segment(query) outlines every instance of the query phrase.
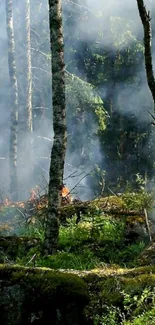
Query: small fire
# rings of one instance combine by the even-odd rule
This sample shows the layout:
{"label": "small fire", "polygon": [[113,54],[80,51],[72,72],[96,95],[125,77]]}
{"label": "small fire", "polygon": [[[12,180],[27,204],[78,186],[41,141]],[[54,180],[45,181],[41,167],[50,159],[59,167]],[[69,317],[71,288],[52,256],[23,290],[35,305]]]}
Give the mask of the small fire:
{"label": "small fire", "polygon": [[[27,202],[21,201],[17,202],[13,202],[6,198],[4,200],[1,204],[0,202],[0,209],[2,209],[4,207],[15,207],[25,209],[27,206],[27,204],[32,206],[38,209],[42,208],[44,206],[48,207],[48,196],[46,195],[40,196],[39,193],[39,188],[37,185],[36,187],[31,189],[30,192],[30,197]],[[61,189],[62,205],[64,205],[69,204],[73,202],[73,199],[70,193],[70,190],[63,184]]]}
{"label": "small fire", "polygon": [[71,203],[73,199],[72,198],[71,193],[70,195],[70,190],[64,185],[63,185],[61,190],[61,194],[63,203],[65,203],[66,200],[66,203]]}
{"label": "small fire", "polygon": [[3,203],[0,204],[0,208],[5,207],[12,207],[25,208],[25,203],[21,201],[22,202],[13,202],[11,201],[7,198],[5,198],[3,202]]}
{"label": "small fire", "polygon": [[61,195],[63,198],[67,197],[70,193],[69,189],[68,188],[64,186],[61,191]]}
{"label": "small fire", "polygon": [[39,187],[37,185],[36,187],[31,189],[30,192],[30,196],[29,201],[33,202],[37,200],[38,198]]}

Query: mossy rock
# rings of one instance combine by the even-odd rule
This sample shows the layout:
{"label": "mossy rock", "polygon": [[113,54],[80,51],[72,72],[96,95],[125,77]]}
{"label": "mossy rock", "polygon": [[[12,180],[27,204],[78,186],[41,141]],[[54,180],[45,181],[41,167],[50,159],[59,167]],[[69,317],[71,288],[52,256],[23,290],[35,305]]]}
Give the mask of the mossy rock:
{"label": "mossy rock", "polygon": [[88,303],[89,297],[86,283],[76,275],[63,273],[46,269],[35,269],[16,266],[12,266],[0,265],[0,307],[1,323],[4,325],[22,325],[35,324],[76,325],[83,324],[84,320],[83,315],[83,308]]}

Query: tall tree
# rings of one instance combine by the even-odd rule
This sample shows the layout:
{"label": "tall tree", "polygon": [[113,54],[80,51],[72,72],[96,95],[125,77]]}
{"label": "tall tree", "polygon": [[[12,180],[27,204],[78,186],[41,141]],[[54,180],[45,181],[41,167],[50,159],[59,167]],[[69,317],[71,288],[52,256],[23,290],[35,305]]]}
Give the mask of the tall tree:
{"label": "tall tree", "polygon": [[152,57],[151,48],[152,35],[151,30],[151,21],[150,12],[146,10],[146,8],[143,0],[137,0],[137,2],[139,13],[143,27],[144,31],[144,49],[145,61],[145,65],[147,77],[148,86],[149,86],[152,96],[154,104],[154,114],[155,112],[155,79],[153,69]]}
{"label": "tall tree", "polygon": [[[19,170],[19,184],[21,196],[20,199],[22,199],[22,195],[28,193],[29,189],[34,186],[34,181],[33,172],[34,168],[33,159],[33,127],[32,104],[32,77],[31,54],[31,43],[30,20],[30,0],[24,0],[21,8],[20,15],[20,23],[23,24],[23,32],[18,35],[21,39],[21,45],[18,53],[20,62],[18,69],[19,69],[21,78],[19,81],[19,152],[18,156],[19,158],[18,162]],[[28,156],[28,163],[25,164]]]}
{"label": "tall tree", "polygon": [[64,47],[63,40],[62,15],[62,7],[61,0],[49,0],[49,13],[50,35],[50,40],[52,57],[51,61],[52,69],[52,93],[53,115],[53,122],[54,140],[52,149],[51,154],[51,158],[49,178],[49,194],[48,213],[46,221],[45,238],[45,252],[49,254],[54,253],[57,247],[58,236],[59,232],[59,209],[61,202],[61,189],[63,180],[64,166],[66,150],[67,138],[66,115],[65,81]]}
{"label": "tall tree", "polygon": [[13,200],[16,201],[18,198],[18,190],[17,169],[17,135],[18,129],[17,131],[18,125],[18,89],[16,73],[15,52],[14,32],[13,23],[13,19],[12,0],[6,0],[6,21],[7,25],[8,45],[8,64],[9,68],[10,84],[11,91],[10,102],[11,111],[10,132],[10,155],[9,159],[10,167],[10,192]]}
{"label": "tall tree", "polygon": [[[25,16],[26,34],[26,58],[27,64],[26,79],[26,103],[27,119],[26,124],[27,122],[27,129],[30,136],[32,138],[31,133],[32,135],[32,123],[33,125],[32,118],[32,80],[31,61],[31,44],[30,25],[30,0],[24,0],[26,1],[25,6]],[[30,147],[30,150],[32,150],[32,147]],[[32,139],[31,140],[31,145],[32,143]]]}

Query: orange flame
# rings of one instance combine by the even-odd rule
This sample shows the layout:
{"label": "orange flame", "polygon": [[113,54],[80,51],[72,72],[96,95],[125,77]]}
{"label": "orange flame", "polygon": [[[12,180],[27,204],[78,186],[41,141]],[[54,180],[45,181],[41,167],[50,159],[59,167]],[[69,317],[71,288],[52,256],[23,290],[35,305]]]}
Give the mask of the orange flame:
{"label": "orange flame", "polygon": [[69,189],[68,188],[64,186],[61,191],[61,195],[63,198],[67,197],[70,193]]}

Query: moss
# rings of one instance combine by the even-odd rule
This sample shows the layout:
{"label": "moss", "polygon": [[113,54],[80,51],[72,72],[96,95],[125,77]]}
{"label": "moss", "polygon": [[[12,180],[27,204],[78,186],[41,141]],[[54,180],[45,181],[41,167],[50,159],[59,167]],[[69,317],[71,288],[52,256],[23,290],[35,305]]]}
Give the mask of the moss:
{"label": "moss", "polygon": [[[19,319],[19,324],[32,324],[32,318],[38,319],[40,323],[38,324],[45,324],[50,322],[54,324],[64,324],[66,325],[74,323],[78,325],[82,322],[82,311],[84,306],[88,303],[89,297],[86,283],[76,275],[72,274],[55,271],[43,268],[26,268],[18,266],[14,266],[0,265],[0,278],[1,282],[0,293],[1,298],[0,305],[0,310],[4,320],[3,324],[17,324],[14,319]],[[10,320],[10,313],[8,316],[8,305],[10,302],[13,306],[14,309],[17,303],[19,313],[14,313],[13,320]]]}
{"label": "moss", "polygon": [[[72,324],[83,324],[81,318],[77,318],[77,313],[81,315],[84,306],[86,305],[85,312],[87,319],[93,318],[93,315],[97,314],[99,315],[104,313],[105,308],[114,306],[124,311],[124,293],[129,294],[132,298],[135,295],[140,296],[145,288],[149,288],[151,291],[155,286],[155,266],[144,266],[131,269],[124,268],[119,268],[116,266],[105,267],[101,269],[96,269],[92,271],[82,271],[64,270],[56,271],[45,268],[28,268],[17,266],[0,265],[0,274],[1,286],[14,288],[13,291],[9,291],[10,299],[15,299],[14,289],[19,295],[19,290],[21,293],[21,298],[18,310],[22,308],[23,314],[29,325],[30,321],[30,315],[42,320],[42,324],[49,324],[49,319],[54,324],[63,324],[68,325],[68,317],[72,319]],[[58,312],[60,321],[56,323],[53,319]],[[74,323],[73,318],[76,314],[76,320]],[[64,323],[62,317],[66,318]],[[53,316],[50,315],[54,312]],[[78,313],[76,307],[76,305],[78,309]],[[51,305],[53,309],[51,310]]]}
{"label": "moss", "polygon": [[144,224],[145,224],[146,220],[145,222],[145,217],[143,216],[136,215],[134,216],[130,216],[126,217],[126,223],[130,225],[133,224],[137,223]]}
{"label": "moss", "polygon": [[[124,312],[124,294],[128,294],[131,298],[137,295],[139,298],[143,292],[144,288],[149,288],[151,291],[155,286],[155,266],[150,266],[140,267],[132,269],[122,269],[115,267],[106,267],[103,269],[98,269],[94,271],[88,273],[84,275],[84,279],[88,285],[89,290],[90,294],[90,304],[86,307],[85,312],[88,318],[94,318],[95,315],[102,315],[107,312],[107,308],[119,308],[120,312]],[[136,301],[133,307],[132,312],[136,311]]]}

